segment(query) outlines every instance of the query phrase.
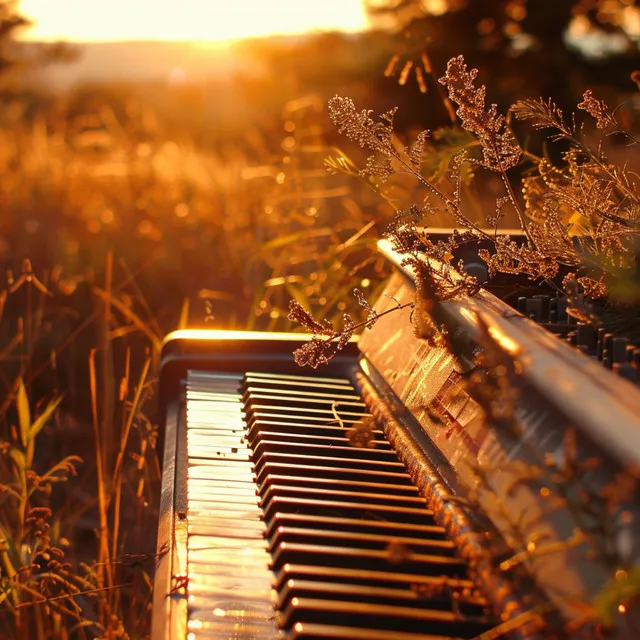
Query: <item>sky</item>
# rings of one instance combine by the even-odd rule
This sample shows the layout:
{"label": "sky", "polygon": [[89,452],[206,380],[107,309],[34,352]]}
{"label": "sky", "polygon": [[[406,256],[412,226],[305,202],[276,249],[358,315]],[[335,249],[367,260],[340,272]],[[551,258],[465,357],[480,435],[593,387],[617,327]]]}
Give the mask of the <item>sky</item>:
{"label": "sky", "polygon": [[96,41],[131,40],[223,40],[279,34],[290,34],[321,30],[359,31],[367,27],[367,20],[361,0],[20,0],[21,12],[36,22],[35,26],[26,34],[27,38],[37,40]]}

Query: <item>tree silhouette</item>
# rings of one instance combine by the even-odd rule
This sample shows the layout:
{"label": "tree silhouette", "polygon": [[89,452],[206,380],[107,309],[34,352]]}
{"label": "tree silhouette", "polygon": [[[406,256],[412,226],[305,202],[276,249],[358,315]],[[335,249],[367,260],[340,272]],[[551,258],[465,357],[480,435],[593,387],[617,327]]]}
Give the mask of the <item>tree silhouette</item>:
{"label": "tree silhouette", "polygon": [[20,42],[17,37],[20,32],[32,25],[31,21],[20,13],[17,0],[0,0],[0,96],[18,96],[24,93],[24,88],[20,86],[19,80],[25,70],[51,63],[71,61],[77,57],[78,53],[76,49],[63,42],[49,44]]}

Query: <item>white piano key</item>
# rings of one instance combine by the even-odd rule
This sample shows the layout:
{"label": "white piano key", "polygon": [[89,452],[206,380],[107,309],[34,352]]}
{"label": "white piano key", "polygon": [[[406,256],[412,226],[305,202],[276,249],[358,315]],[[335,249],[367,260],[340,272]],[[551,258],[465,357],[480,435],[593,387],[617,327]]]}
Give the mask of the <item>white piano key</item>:
{"label": "white piano key", "polygon": [[[236,600],[228,599],[212,600],[211,607],[203,608],[191,608],[191,618],[194,620],[215,620],[216,618],[225,617],[236,622],[248,622],[253,623],[272,620],[275,614],[273,608],[268,604],[261,605],[261,602],[247,600],[240,598]],[[220,612],[225,611],[224,617]]]}
{"label": "white piano key", "polygon": [[271,587],[274,577],[269,568],[270,558],[264,536],[265,527],[257,493],[251,452],[245,440],[246,430],[245,413],[240,392],[241,376],[229,377],[189,372],[187,388],[187,522],[188,620],[189,640],[198,638],[250,640],[259,637],[265,640],[279,636],[274,620]]}
{"label": "white piano key", "polygon": [[272,621],[265,621],[258,623],[253,621],[249,624],[246,620],[241,622],[221,617],[215,620],[197,620],[197,626],[189,626],[188,640],[255,640],[259,638],[262,640],[274,640],[284,637],[275,627]]}
{"label": "white piano key", "polygon": [[235,574],[233,575],[219,575],[219,579],[213,584],[195,584],[191,583],[189,590],[190,596],[198,596],[225,597],[234,594],[243,593],[251,594],[254,598],[259,595],[266,601],[272,601],[276,598],[273,592],[273,587],[269,582],[264,580],[264,575],[256,577],[249,575],[240,576]]}
{"label": "white piano key", "polygon": [[266,526],[263,520],[258,521],[252,520],[248,521],[237,518],[228,517],[223,519],[218,519],[214,523],[208,522],[206,526],[198,525],[190,521],[188,527],[188,531],[189,535],[216,535],[226,532],[237,537],[244,537],[244,536],[256,538],[262,536],[266,530]]}
{"label": "white piano key", "polygon": [[258,549],[267,549],[267,543],[265,539],[246,539],[223,536],[201,535],[197,536],[191,535],[188,542],[190,550],[198,551],[202,551],[214,549],[245,549],[249,548]]}

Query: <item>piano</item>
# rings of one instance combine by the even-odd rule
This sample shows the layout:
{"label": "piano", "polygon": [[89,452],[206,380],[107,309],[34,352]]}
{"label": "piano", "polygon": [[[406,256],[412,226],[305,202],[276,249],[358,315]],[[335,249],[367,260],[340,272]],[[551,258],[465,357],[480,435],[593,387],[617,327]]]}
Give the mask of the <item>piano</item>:
{"label": "piano", "polygon": [[[163,410],[163,471],[153,608],[153,640],[254,639],[442,640],[446,638],[639,638],[638,599],[618,602],[605,625],[588,620],[594,602],[616,578],[623,583],[640,557],[638,470],[640,466],[640,388],[560,339],[489,292],[483,290],[471,299],[441,302],[437,309],[457,353],[415,337],[408,308],[386,315],[336,355],[323,369],[300,369],[291,354],[310,337],[300,334],[202,330],[177,331],[165,338],[158,386]],[[379,313],[415,298],[413,279],[384,241],[380,247],[397,266],[375,308]],[[546,299],[530,306],[535,310],[555,304]]]}

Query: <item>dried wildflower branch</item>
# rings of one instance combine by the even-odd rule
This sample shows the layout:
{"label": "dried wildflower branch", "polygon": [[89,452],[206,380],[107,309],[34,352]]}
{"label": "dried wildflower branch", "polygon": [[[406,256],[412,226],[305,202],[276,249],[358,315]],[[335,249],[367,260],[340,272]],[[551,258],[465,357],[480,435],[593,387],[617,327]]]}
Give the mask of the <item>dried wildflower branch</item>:
{"label": "dried wildflower branch", "polygon": [[378,319],[389,313],[414,306],[413,302],[400,304],[380,314],[376,313],[359,291],[358,300],[370,313],[364,322],[355,323],[349,314],[344,314],[344,325],[342,330],[337,330],[327,321],[319,322],[295,300],[290,301],[289,313],[288,318],[292,321],[300,323],[308,329],[313,335],[310,341],[304,344],[294,352],[295,361],[300,366],[309,366],[315,369],[320,365],[325,364],[347,345],[356,331],[363,328],[371,328]]}
{"label": "dried wildflower branch", "polygon": [[[597,169],[602,172],[628,200],[636,205],[640,205],[640,197],[629,173],[625,169],[621,169],[609,163],[601,148],[594,150],[584,141],[580,131],[575,125],[569,126],[564,119],[562,111],[550,100],[538,99],[519,101],[511,108],[512,113],[520,120],[529,120],[535,129],[553,129],[557,132],[550,137],[554,141],[565,140],[571,144],[574,153],[579,153],[587,159],[592,169]],[[615,120],[608,111],[604,112],[604,102],[597,102],[594,98],[589,99],[583,96],[582,108],[595,118],[597,125]]]}
{"label": "dried wildflower branch", "polygon": [[492,104],[487,110],[485,105],[486,95],[486,85],[476,88],[475,83],[478,73],[477,69],[468,70],[462,55],[448,61],[446,74],[438,81],[447,87],[450,100],[459,106],[456,112],[464,128],[474,134],[481,144],[483,157],[483,166],[500,174],[509,199],[517,214],[521,226],[526,235],[531,246],[536,246],[529,232],[525,218],[506,173],[508,169],[515,167],[521,159],[522,151],[514,135],[507,126],[505,117],[497,112],[497,104]]}
{"label": "dried wildflower branch", "polygon": [[576,106],[587,112],[590,116],[596,120],[596,125],[598,129],[605,130],[610,127],[613,133],[622,135],[632,144],[640,144],[640,140],[624,128],[615,116],[615,113],[609,111],[609,109],[604,100],[599,100],[594,97],[592,90],[586,90],[583,95],[583,101]]}
{"label": "dried wildflower branch", "polygon": [[425,188],[443,202],[446,208],[453,216],[458,224],[468,229],[473,229],[481,235],[490,237],[476,226],[462,211],[457,193],[452,199],[434,183],[422,174],[421,158],[429,133],[425,131],[419,134],[414,144],[399,151],[393,143],[393,121],[395,109],[381,115],[379,121],[375,121],[370,110],[358,111],[350,98],[336,96],[329,101],[329,113],[339,132],[344,134],[350,139],[378,154],[368,158],[365,168],[358,173],[365,179],[373,175],[384,180],[395,172],[393,161],[404,171],[415,177],[420,185]]}
{"label": "dried wildflower branch", "polygon": [[498,172],[503,172],[517,165],[521,156],[521,150],[512,132],[507,128],[505,117],[498,113],[496,103],[485,109],[486,87],[482,85],[476,89],[475,83],[478,73],[477,69],[467,70],[463,55],[449,60],[445,75],[438,81],[448,89],[449,98],[458,106],[456,112],[464,128],[473,133],[482,144],[483,162],[485,167]]}
{"label": "dried wildflower branch", "polygon": [[[415,330],[431,303],[461,295],[473,295],[481,284],[466,274],[463,264],[451,265],[452,257],[464,242],[490,241],[490,249],[483,248],[478,254],[488,265],[489,278],[502,274],[523,275],[534,281],[542,281],[562,294],[558,278],[562,272],[564,292],[571,305],[570,313],[582,321],[598,323],[592,302],[609,296],[611,277],[623,282],[633,280],[640,229],[640,199],[634,174],[609,162],[600,146],[594,150],[585,139],[582,127],[566,121],[561,110],[549,99],[518,101],[511,111],[520,120],[529,120],[535,129],[553,129],[550,140],[570,143],[560,166],[523,151],[496,104],[486,105],[486,86],[476,86],[478,70],[468,68],[462,55],[449,60],[445,75],[438,80],[448,93],[448,104],[454,104],[463,130],[473,136],[447,155],[449,190],[444,182],[441,160],[434,172],[432,136],[428,130],[422,131],[411,144],[403,146],[394,131],[395,108],[376,118],[371,110],[358,111],[352,99],[338,96],[329,101],[329,112],[340,133],[373,152],[361,170],[347,157],[330,158],[324,165],[331,171],[362,178],[386,198],[381,185],[395,174],[410,174],[427,193],[421,203],[397,209],[385,235],[416,276],[417,293],[412,315]],[[494,233],[488,233],[467,215],[462,201],[463,167],[480,167],[500,175],[506,194],[496,200],[495,211],[484,217]],[[357,325],[347,316],[342,332],[293,310],[288,317],[301,322],[315,334],[313,340],[297,357],[298,361],[316,366],[340,350],[358,327],[372,325],[375,315]],[[605,102],[586,91],[578,107],[594,119],[599,130],[624,135],[632,145],[638,141],[624,130]],[[422,227],[425,217],[444,209],[464,231],[455,233],[447,242],[432,242]],[[525,246],[497,232],[505,205],[512,205],[527,240]],[[523,208],[508,174],[525,156],[536,163],[535,170],[522,179]],[[473,146],[480,148],[480,158],[472,156]],[[370,310],[363,297],[356,294],[361,305]],[[426,327],[422,333],[432,336],[432,327]]]}

